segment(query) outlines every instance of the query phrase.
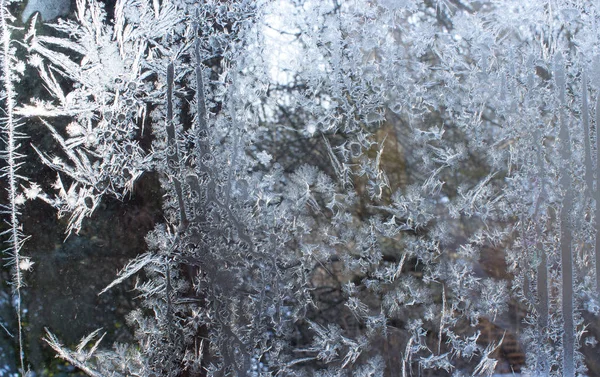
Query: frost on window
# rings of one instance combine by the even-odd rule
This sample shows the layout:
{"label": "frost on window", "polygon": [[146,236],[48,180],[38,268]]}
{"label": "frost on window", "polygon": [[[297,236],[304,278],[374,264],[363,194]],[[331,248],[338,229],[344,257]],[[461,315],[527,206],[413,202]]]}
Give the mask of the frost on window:
{"label": "frost on window", "polygon": [[[84,337],[79,345],[64,344],[50,327],[45,339],[58,356],[90,376],[291,376],[486,375],[517,373],[524,375],[596,375],[598,297],[600,293],[599,108],[598,6],[594,3],[524,1],[252,1],[118,0],[115,4],[78,0],[72,14],[49,24],[34,14],[25,25],[11,15],[17,4],[2,2],[2,185],[7,189],[2,206],[6,221],[7,258],[17,316],[18,374],[44,369],[30,362],[22,338],[26,331],[24,291],[37,289],[26,280],[41,265],[27,248],[27,238],[37,236],[24,225],[33,205],[50,205],[62,219],[67,237],[75,237],[111,197],[126,203],[144,174],[158,178],[154,194],[161,197],[161,217],[145,237],[145,250],[124,265],[111,283],[98,289],[101,296],[125,281],[134,281],[137,300],[126,320],[133,334],[131,341],[110,348],[99,329]],[[37,171],[52,171],[52,180]]]}

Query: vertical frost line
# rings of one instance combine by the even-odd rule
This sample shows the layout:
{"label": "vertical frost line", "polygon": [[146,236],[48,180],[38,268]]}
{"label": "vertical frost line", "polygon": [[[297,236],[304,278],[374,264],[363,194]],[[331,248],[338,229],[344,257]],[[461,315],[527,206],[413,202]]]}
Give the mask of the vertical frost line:
{"label": "vertical frost line", "polygon": [[[195,37],[194,52],[196,60],[195,74],[197,86],[197,114],[198,128],[197,132],[206,133],[207,131],[207,111],[205,101],[204,85],[202,75],[202,60],[200,50],[200,41],[198,37]],[[197,24],[196,26],[195,35],[198,35]],[[201,153],[203,153],[206,151],[202,148]],[[201,143],[200,143],[201,147],[205,146]],[[199,16],[197,13],[197,17],[199,20]]]}
{"label": "vertical frost line", "polygon": [[[547,175],[545,163],[543,138],[538,125],[531,134],[535,148],[535,156],[536,168],[534,177],[539,183],[539,190],[535,199],[534,213],[532,217],[535,233],[535,262],[532,267],[536,270],[536,292],[537,300],[536,304],[537,322],[535,337],[536,341],[532,348],[537,356],[532,358],[533,364],[532,366],[538,375],[544,376],[549,374],[550,364],[548,358],[542,351],[548,339],[549,306],[548,267],[548,257],[543,243],[544,230],[541,224],[543,220],[541,213],[545,210],[546,190],[546,179]],[[536,105],[536,98],[540,93],[536,91],[535,82],[535,58],[532,54],[527,61],[528,76],[526,81],[527,89],[527,95],[525,99],[525,108]],[[525,236],[526,230],[522,230]]]}
{"label": "vertical frost line", "polygon": [[597,97],[596,106],[596,115],[595,119],[596,139],[596,181],[595,190],[593,191],[595,202],[595,258],[596,280],[596,286],[598,294],[600,295],[600,194],[600,136],[599,128],[600,126],[600,93]]}
{"label": "vertical frost line", "polygon": [[5,116],[2,127],[2,131],[6,149],[4,156],[7,165],[1,175],[8,180],[8,198],[9,202],[5,209],[10,218],[9,223],[10,228],[5,232],[9,237],[9,247],[4,251],[9,254],[11,259],[10,263],[14,265],[13,287],[16,297],[18,329],[19,355],[21,373],[25,374],[21,313],[21,300],[20,289],[22,285],[22,279],[19,260],[21,248],[24,238],[21,232],[18,218],[17,197],[18,178],[17,171],[20,164],[16,161],[20,156],[17,152],[17,142],[18,134],[14,116],[15,101],[14,100],[15,94],[12,82],[11,62],[12,56],[10,43],[11,37],[7,22],[12,16],[8,13],[7,0],[1,0],[0,5],[0,25],[2,36],[2,73],[3,89],[5,93]]}
{"label": "vertical frost line", "polygon": [[591,153],[590,137],[589,116],[589,108],[587,94],[587,77],[585,69],[582,74],[582,120],[584,131],[584,136],[583,138],[584,142],[585,164],[585,180],[588,194],[593,192],[593,167]]}
{"label": "vertical frost line", "polygon": [[167,67],[167,122],[166,126],[167,136],[167,147],[166,151],[167,155],[167,167],[176,174],[172,177],[177,197],[180,213],[180,228],[187,226],[187,220],[183,195],[183,190],[180,180],[180,162],[175,128],[173,118],[173,104],[174,68],[173,63],[170,63]]}
{"label": "vertical frost line", "polygon": [[[589,109],[587,87],[587,76],[585,68],[582,73],[582,120],[584,131],[583,139],[584,141],[585,163],[586,200],[592,200],[596,197],[594,187],[594,168],[592,160],[591,145],[590,141],[592,137],[590,130]],[[598,200],[596,200],[596,215],[595,219],[596,237],[595,258],[596,286],[597,292],[600,292],[600,236],[600,225],[598,222],[598,214],[600,209]],[[598,115],[597,113],[596,126],[597,126]]]}
{"label": "vertical frost line", "polygon": [[573,298],[574,291],[573,284],[574,283],[572,253],[571,247],[572,237],[569,219],[573,204],[573,193],[570,173],[571,157],[570,136],[565,111],[566,105],[566,79],[562,54],[557,53],[555,57],[555,82],[559,98],[559,119],[560,127],[559,131],[560,147],[560,186],[564,194],[560,214],[560,241],[562,276],[562,311],[564,323],[563,344],[563,377],[575,376],[574,353],[575,342],[574,333]]}
{"label": "vertical frost line", "polygon": [[[536,247],[539,258],[537,268],[537,292],[538,302],[537,306],[538,316],[538,328],[539,346],[543,347],[546,338],[545,336],[548,326],[549,306],[548,277],[547,256],[542,239],[543,235],[540,223],[541,219],[540,212],[540,208],[543,202],[545,195],[545,181],[546,171],[544,163],[544,158],[542,154],[543,143],[541,141],[541,137],[539,132],[534,132],[537,148],[536,148],[538,171],[538,176],[540,179],[540,191],[536,203],[534,218],[536,237]],[[544,354],[537,358],[539,364],[537,366],[538,370],[543,376],[549,373],[549,364]]]}
{"label": "vertical frost line", "polygon": [[[600,158],[600,154],[597,153],[596,170],[596,186],[594,189],[594,166],[593,166],[590,141],[592,137],[589,124],[589,107],[587,95],[587,75],[584,69],[582,76],[582,117],[584,129],[585,166],[585,180],[590,199],[595,201],[595,261],[596,289],[598,294],[600,294],[600,213],[600,201],[598,197],[598,192],[600,175],[597,170],[599,166]],[[598,139],[598,126],[600,123],[600,113],[598,112],[600,100],[600,95],[596,106],[596,150],[599,151],[600,143]]]}

